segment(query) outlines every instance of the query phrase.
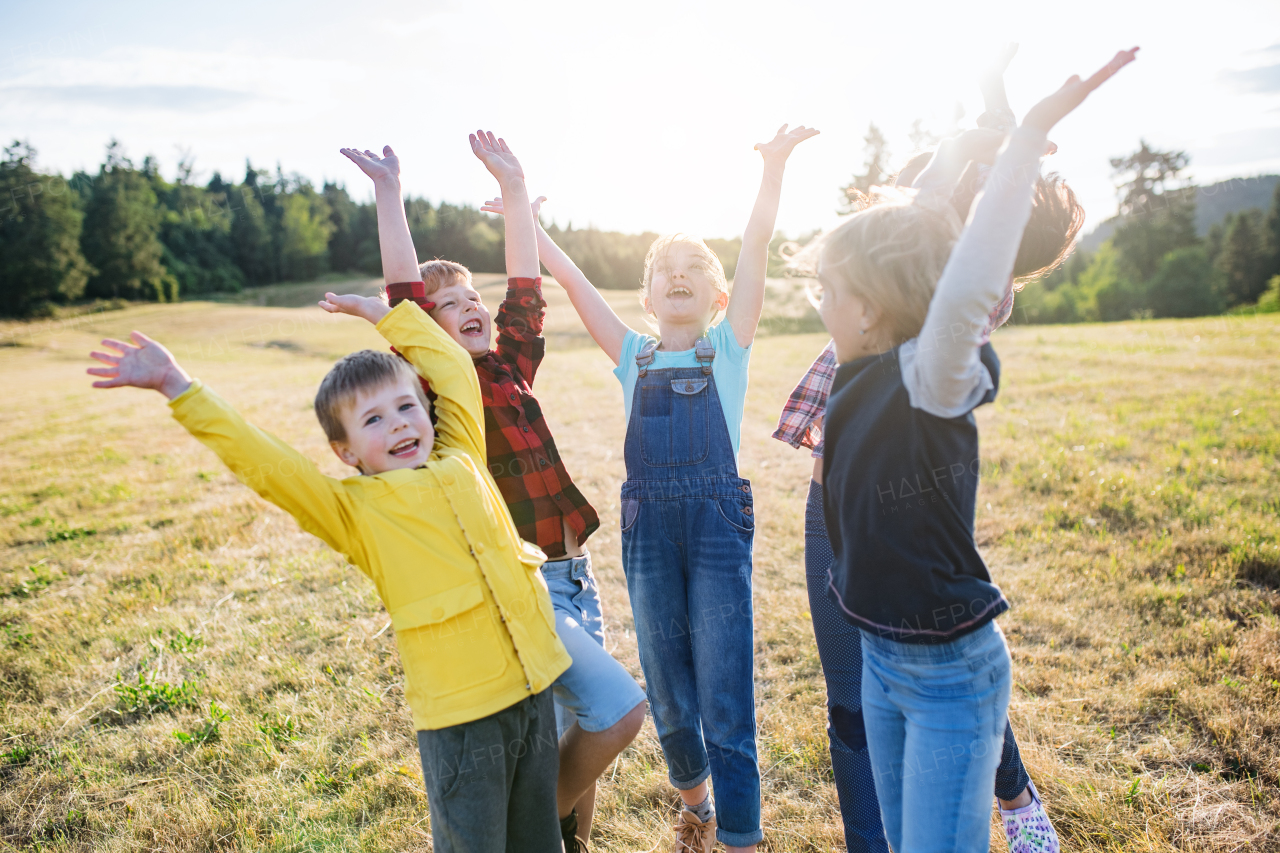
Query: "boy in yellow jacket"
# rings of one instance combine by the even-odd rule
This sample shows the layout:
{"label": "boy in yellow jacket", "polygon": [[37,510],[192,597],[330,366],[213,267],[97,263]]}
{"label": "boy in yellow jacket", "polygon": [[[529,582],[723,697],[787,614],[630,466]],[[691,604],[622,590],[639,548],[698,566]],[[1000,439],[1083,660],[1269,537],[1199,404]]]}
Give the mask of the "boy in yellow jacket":
{"label": "boy in yellow jacket", "polygon": [[[367,318],[407,361],[389,353],[367,350],[344,357],[325,378],[316,397],[316,412],[336,454],[360,474],[341,480],[322,475],[310,460],[270,434],[251,425],[200,380],[191,378],[161,344],[136,331],[131,342],[103,340],[110,352],[91,353],[104,367],[89,368],[95,387],[141,387],[165,394],[175,419],[226,463],[242,482],[285,511],[371,577],[392,619],[405,675],[405,691],[417,731],[436,852],[562,851],[555,796],[559,750],[550,685],[572,662],[556,634],[552,604],[538,568],[546,557],[520,537],[486,465],[483,407],[471,356],[417,306],[409,301],[392,310],[381,300],[329,294],[322,308]],[[417,278],[417,263],[401,204],[396,211],[378,211],[386,281],[401,282]],[[509,275],[537,269],[536,239],[531,215],[506,223]],[[523,179],[499,178],[508,210],[530,210]],[[436,396],[436,424],[415,372],[429,382]]]}

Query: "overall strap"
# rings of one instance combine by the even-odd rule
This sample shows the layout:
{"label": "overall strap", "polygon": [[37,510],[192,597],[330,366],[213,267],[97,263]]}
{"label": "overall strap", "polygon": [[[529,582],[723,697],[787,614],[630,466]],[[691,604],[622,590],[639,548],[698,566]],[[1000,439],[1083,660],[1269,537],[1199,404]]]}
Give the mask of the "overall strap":
{"label": "overall strap", "polygon": [[657,340],[650,338],[642,348],[635,358],[638,368],[638,375],[641,379],[646,376],[648,368],[653,362],[655,358],[654,353],[658,344]]}
{"label": "overall strap", "polygon": [[704,375],[712,375],[712,363],[716,354],[716,350],[704,336],[698,339],[695,344],[695,357],[702,369]]}
{"label": "overall strap", "polygon": [[[704,375],[712,375],[712,363],[716,355],[716,350],[704,336],[698,338],[695,344],[695,357]],[[635,357],[638,368],[638,375],[642,378],[646,376],[649,367],[655,359],[655,351],[658,345],[656,340],[650,339],[638,353]]]}

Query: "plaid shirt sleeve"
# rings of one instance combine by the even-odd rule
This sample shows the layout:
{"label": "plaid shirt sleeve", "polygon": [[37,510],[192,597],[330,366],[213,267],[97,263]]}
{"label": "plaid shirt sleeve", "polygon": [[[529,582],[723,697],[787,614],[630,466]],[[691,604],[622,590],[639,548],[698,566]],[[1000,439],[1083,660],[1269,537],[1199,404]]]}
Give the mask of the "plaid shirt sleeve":
{"label": "plaid shirt sleeve", "polygon": [[772,437],[796,448],[805,447],[812,449],[814,457],[821,457],[822,439],[821,429],[816,422],[823,416],[836,371],[836,359],[833,341],[826,346],[792,392],[780,416],[778,426]]}
{"label": "plaid shirt sleeve", "polygon": [[538,367],[546,352],[546,342],[542,335],[546,304],[541,292],[541,278],[512,278],[508,279],[507,293],[499,308],[495,323],[498,333],[495,350],[498,359],[516,369],[531,387]]}

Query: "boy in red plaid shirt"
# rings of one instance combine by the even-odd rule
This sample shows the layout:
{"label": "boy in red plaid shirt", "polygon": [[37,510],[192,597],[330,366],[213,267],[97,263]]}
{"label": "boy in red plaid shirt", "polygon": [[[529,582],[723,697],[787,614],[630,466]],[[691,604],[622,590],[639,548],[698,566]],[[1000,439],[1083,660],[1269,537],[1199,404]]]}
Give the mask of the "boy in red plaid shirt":
{"label": "boy in red plaid shirt", "polygon": [[[553,686],[561,738],[557,801],[566,853],[585,850],[594,810],[596,780],[638,733],[646,711],[645,694],[623,666],[605,650],[599,595],[585,542],[599,525],[598,515],[569,476],[531,387],[547,346],[542,334],[545,303],[541,291],[541,278],[511,277],[495,323],[472,283],[470,270],[460,264],[437,259],[420,265],[422,281],[388,284],[390,305],[411,298],[472,356],[478,375],[484,407],[487,456],[491,472],[522,538],[537,545],[549,558],[542,568],[555,611],[557,633],[574,662]],[[504,141],[480,130],[469,138],[474,153],[499,180],[523,180],[522,168]],[[398,173],[398,159],[345,149],[344,153],[374,180],[388,168]],[[497,328],[497,346],[490,347],[494,324]]]}

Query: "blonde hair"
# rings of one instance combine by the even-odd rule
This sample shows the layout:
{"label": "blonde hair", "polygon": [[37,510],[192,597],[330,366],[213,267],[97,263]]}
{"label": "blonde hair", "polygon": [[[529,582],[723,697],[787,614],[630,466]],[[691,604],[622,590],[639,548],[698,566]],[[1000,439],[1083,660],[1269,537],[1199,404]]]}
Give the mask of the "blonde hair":
{"label": "blonde hair", "polygon": [[407,380],[412,384],[427,413],[432,410],[418,376],[410,364],[398,355],[371,350],[363,350],[346,356],[337,362],[322,381],[315,398],[314,410],[329,441],[347,441],[346,431],[341,419],[343,409],[352,404],[359,392],[401,380]]}
{"label": "blonde hair", "polygon": [[952,248],[961,230],[960,218],[949,204],[929,205],[913,202],[913,194],[879,189],[870,206],[846,219],[840,226],[812,242],[792,260],[793,267],[820,277],[824,286],[837,287],[880,312],[880,321],[895,346],[918,335]]}
{"label": "blonde hair", "polygon": [[[644,269],[639,294],[642,305],[649,299],[651,286],[655,267],[663,260],[674,245],[679,244],[690,245],[709,265],[713,285],[718,292],[728,294],[730,290],[722,263],[716,254],[701,238],[683,233],[675,233],[658,237],[649,248],[644,261]],[[715,311],[712,316],[712,322],[719,312]]]}
{"label": "blonde hair", "polygon": [[419,269],[424,285],[425,296],[429,296],[442,287],[452,284],[455,280],[460,279],[469,284],[472,278],[470,270],[462,264],[437,258],[420,264]]}

